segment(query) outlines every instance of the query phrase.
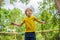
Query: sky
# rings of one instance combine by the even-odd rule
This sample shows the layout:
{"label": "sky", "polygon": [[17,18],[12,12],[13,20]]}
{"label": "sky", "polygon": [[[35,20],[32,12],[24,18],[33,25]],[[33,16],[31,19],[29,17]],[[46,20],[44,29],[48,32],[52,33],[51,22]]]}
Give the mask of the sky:
{"label": "sky", "polygon": [[24,12],[26,8],[32,8],[36,14],[39,10],[39,9],[38,6],[39,8],[39,3],[43,1],[41,0],[30,0],[28,4],[26,5],[25,3],[19,2],[19,0],[17,0],[17,2],[12,3],[15,5],[10,4],[10,0],[4,0],[5,4],[2,8],[4,8],[8,10],[9,9],[11,9],[11,11],[14,7],[19,9],[23,11],[21,12]]}

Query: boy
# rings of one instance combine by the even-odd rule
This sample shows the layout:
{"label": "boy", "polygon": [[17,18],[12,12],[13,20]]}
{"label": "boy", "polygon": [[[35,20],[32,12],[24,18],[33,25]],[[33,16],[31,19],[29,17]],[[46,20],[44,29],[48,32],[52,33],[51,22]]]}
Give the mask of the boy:
{"label": "boy", "polygon": [[36,40],[35,30],[36,32],[35,28],[34,21],[36,21],[40,23],[44,23],[45,25],[45,22],[41,21],[40,21],[34,16],[32,16],[32,9],[28,8],[25,10],[26,17],[27,16],[23,21],[22,23],[18,24],[17,24],[13,22],[12,24],[18,26],[22,26],[25,22],[26,26],[26,30],[25,35],[25,40]]}

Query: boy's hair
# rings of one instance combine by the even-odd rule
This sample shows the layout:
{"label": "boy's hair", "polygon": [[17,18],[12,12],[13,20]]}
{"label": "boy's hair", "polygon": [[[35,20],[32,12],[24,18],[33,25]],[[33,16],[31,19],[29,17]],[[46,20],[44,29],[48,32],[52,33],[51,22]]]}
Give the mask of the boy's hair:
{"label": "boy's hair", "polygon": [[25,10],[25,14],[26,13],[28,9],[31,11],[33,10],[30,8],[28,8]]}

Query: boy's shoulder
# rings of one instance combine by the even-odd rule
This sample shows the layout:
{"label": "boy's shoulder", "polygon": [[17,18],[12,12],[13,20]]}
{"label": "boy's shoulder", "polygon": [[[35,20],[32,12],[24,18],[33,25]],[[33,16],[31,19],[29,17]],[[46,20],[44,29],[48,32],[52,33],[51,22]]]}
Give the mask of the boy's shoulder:
{"label": "boy's shoulder", "polygon": [[37,16],[33,16],[31,17],[35,17]]}
{"label": "boy's shoulder", "polygon": [[[31,18],[35,18],[37,16],[31,16]],[[26,17],[23,19],[26,20],[28,18]]]}
{"label": "boy's shoulder", "polygon": [[32,16],[32,18],[36,18],[36,16]]}

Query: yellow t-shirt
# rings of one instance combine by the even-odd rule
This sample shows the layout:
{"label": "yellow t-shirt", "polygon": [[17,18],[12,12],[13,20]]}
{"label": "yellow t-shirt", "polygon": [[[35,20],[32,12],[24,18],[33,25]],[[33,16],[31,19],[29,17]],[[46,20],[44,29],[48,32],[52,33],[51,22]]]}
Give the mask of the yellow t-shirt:
{"label": "yellow t-shirt", "polygon": [[30,16],[32,17],[27,17],[22,21],[25,22],[26,28],[26,32],[35,32],[36,31],[34,23],[35,19],[38,20],[35,16]]}

